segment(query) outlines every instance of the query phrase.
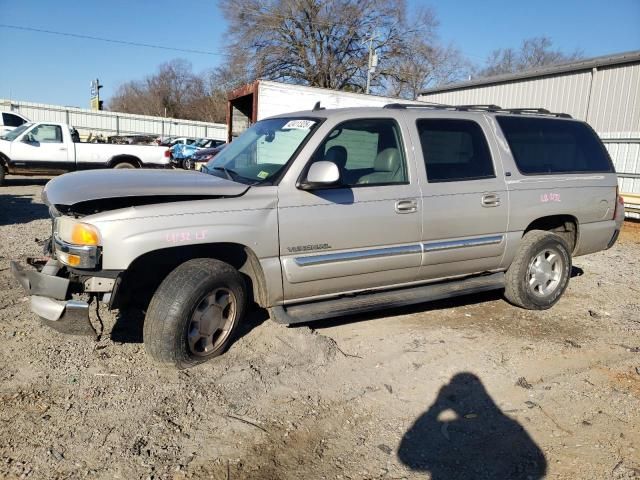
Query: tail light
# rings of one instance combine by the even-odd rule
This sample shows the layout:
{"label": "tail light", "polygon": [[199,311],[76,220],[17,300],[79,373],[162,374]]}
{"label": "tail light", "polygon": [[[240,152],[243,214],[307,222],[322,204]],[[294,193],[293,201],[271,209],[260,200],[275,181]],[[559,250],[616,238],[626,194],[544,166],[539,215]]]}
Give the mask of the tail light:
{"label": "tail light", "polygon": [[614,221],[617,215],[618,209],[620,209],[624,210],[624,200],[623,196],[619,194],[619,186],[616,186],[616,191],[615,204],[613,216]]}
{"label": "tail light", "polygon": [[169,149],[166,149],[164,153],[164,157],[169,158],[170,158],[171,153]]}

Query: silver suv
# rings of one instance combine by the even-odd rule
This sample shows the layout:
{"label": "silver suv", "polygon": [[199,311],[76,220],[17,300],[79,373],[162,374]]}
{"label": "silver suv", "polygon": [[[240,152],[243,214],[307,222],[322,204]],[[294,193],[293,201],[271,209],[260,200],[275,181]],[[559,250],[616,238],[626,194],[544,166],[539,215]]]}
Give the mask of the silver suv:
{"label": "silver suv", "polygon": [[558,302],[570,279],[572,257],[607,249],[615,243],[624,215],[613,164],[596,134],[586,123],[540,109],[503,109],[493,106],[390,105],[384,108],[322,109],[279,116],[257,122],[198,172],[138,170],[72,172],[49,182],[42,193],[54,219],[48,262],[30,261],[35,269],[12,263],[13,272],[31,296],[31,309],[49,325],[65,332],[95,334],[87,310],[93,298],[115,309],[139,307],[146,311],[143,333],[146,350],[156,361],[183,369],[223,353],[252,303],[267,309],[273,321],[291,324],[502,288],[508,301],[526,309],[546,309]]}

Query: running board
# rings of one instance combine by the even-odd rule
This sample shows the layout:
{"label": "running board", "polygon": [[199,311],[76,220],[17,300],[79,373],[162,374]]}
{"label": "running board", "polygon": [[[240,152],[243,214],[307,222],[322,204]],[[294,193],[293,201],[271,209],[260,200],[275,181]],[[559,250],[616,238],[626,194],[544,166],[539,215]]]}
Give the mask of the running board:
{"label": "running board", "polygon": [[504,288],[504,272],[495,273],[439,283],[401,289],[371,292],[304,304],[298,304],[287,306],[279,306],[268,308],[271,319],[278,323],[291,324],[350,315],[421,303]]}

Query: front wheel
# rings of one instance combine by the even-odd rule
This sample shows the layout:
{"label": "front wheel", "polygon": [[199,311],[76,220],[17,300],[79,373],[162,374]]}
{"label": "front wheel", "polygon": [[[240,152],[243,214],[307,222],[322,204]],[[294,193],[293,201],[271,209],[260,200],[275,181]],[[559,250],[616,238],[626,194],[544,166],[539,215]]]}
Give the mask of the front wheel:
{"label": "front wheel", "polygon": [[246,309],[247,297],[245,283],[239,272],[229,264],[213,259],[201,258],[187,261],[171,272],[161,284],[152,299],[146,314],[143,331],[145,349],[156,362],[182,369],[204,362],[223,353],[231,342],[234,332]]}
{"label": "front wheel", "polygon": [[548,309],[556,303],[564,292],[568,284],[572,267],[569,247],[563,238],[554,233],[538,230],[533,230],[524,234],[519,248],[513,261],[506,274],[505,296],[509,302],[520,307],[533,310],[539,310]]}

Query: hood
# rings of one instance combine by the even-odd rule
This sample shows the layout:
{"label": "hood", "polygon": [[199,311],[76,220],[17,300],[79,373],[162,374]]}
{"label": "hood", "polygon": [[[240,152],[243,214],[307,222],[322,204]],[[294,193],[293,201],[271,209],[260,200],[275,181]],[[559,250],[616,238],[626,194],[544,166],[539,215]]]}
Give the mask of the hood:
{"label": "hood", "polygon": [[70,212],[86,214],[130,206],[186,200],[241,196],[251,187],[218,177],[193,171],[175,170],[116,169],[114,170],[95,170],[70,173],[57,177],[46,184],[42,195],[43,201],[64,213]]}

